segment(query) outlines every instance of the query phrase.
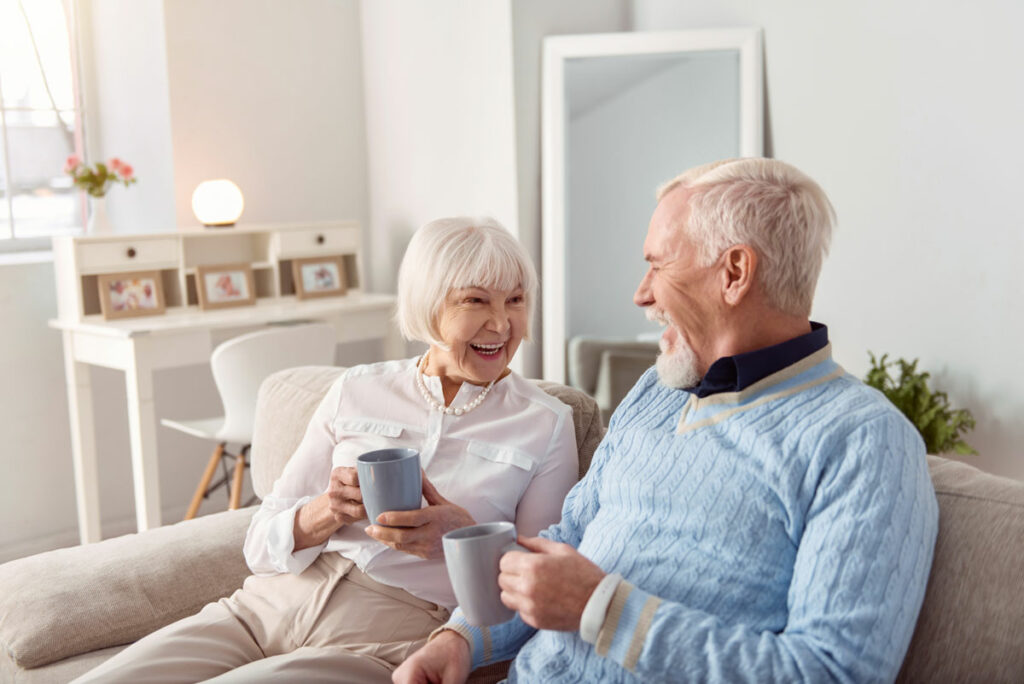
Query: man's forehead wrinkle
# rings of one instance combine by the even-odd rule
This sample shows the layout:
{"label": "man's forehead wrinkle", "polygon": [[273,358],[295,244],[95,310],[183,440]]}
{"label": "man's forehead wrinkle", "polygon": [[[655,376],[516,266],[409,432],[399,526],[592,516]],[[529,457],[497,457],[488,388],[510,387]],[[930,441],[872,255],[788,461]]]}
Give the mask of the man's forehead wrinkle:
{"label": "man's forehead wrinkle", "polygon": [[651,250],[647,252],[648,261],[662,264],[674,261],[681,257],[681,249],[683,245],[680,234],[676,230],[671,230],[660,234],[652,246]]}

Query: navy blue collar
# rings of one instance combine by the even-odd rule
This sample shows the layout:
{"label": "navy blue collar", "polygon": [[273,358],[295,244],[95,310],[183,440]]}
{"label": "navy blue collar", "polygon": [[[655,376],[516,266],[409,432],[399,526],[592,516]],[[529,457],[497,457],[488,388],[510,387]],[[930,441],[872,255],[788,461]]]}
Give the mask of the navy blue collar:
{"label": "navy blue collar", "polygon": [[733,356],[720,358],[712,364],[700,382],[695,387],[685,390],[701,397],[724,392],[738,392],[764,378],[824,348],[828,343],[827,326],[811,321],[811,332],[778,344]]}

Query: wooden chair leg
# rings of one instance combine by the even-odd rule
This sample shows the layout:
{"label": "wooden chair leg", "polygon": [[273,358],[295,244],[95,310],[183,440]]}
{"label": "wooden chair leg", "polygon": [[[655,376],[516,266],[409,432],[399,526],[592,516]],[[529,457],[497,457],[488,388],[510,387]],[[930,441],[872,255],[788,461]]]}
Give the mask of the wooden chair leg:
{"label": "wooden chair leg", "polygon": [[240,508],[243,479],[246,465],[245,450],[243,449],[237,455],[230,497],[229,510],[235,510]]}
{"label": "wooden chair leg", "polygon": [[208,463],[190,504],[185,515],[184,519],[187,520],[194,518],[206,493],[210,483],[215,473],[216,468],[224,454],[226,443],[219,443],[215,449]]}

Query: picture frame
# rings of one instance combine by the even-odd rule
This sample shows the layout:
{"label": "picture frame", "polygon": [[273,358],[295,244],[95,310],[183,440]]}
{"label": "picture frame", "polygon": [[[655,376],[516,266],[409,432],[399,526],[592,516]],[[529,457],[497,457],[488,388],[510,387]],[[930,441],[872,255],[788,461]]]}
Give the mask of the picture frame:
{"label": "picture frame", "polygon": [[98,276],[97,283],[102,315],[105,320],[156,315],[165,313],[165,300],[160,272],[155,270],[102,274]]}
{"label": "picture frame", "polygon": [[233,263],[196,266],[196,291],[201,311],[254,305],[256,300],[254,276],[251,263]]}
{"label": "picture frame", "polygon": [[292,260],[293,279],[297,298],[301,300],[320,297],[341,296],[347,294],[347,280],[343,255],[312,257]]}

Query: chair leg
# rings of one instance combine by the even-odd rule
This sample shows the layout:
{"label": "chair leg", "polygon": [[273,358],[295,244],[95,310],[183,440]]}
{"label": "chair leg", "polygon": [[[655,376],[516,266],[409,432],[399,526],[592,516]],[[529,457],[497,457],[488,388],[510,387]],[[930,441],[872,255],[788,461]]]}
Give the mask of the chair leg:
{"label": "chair leg", "polygon": [[205,495],[210,482],[215,472],[216,468],[224,454],[226,443],[219,443],[215,449],[208,463],[190,504],[185,515],[184,519],[187,520],[194,518]]}
{"label": "chair leg", "polygon": [[236,461],[230,497],[229,510],[235,510],[240,508],[242,488],[246,463],[246,457],[245,459],[246,450],[242,448],[236,458]]}

